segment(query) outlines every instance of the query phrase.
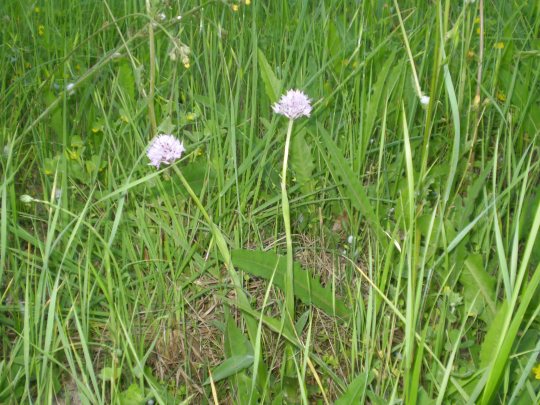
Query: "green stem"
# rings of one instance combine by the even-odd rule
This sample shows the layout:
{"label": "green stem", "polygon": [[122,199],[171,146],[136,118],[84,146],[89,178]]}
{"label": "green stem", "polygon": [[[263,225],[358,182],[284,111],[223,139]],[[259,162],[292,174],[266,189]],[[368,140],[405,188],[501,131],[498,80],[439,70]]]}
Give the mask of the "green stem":
{"label": "green stem", "polygon": [[288,199],[286,181],[290,141],[293,125],[293,119],[290,119],[288,125],[285,146],[281,182],[282,209],[286,236],[287,256],[287,269],[285,283],[285,308],[291,322],[291,325],[294,326],[294,291],[293,260],[292,233],[291,233],[289,200]]}
{"label": "green stem", "polygon": [[[154,99],[155,77],[156,68],[155,63],[156,52],[155,51],[155,46],[153,25],[153,19],[152,17],[148,25],[149,47],[150,66],[149,79],[148,108],[149,118],[151,126],[150,131],[150,138],[154,137],[157,132],[157,124],[154,106]],[[146,5],[147,13],[151,16],[151,8],[150,1],[146,0]]]}
{"label": "green stem", "polygon": [[394,0],[394,4],[396,9],[405,45],[412,71],[415,86],[418,97],[422,97],[422,92],[419,80],[410,46],[408,39],[407,33],[405,29],[403,21],[397,0]]}

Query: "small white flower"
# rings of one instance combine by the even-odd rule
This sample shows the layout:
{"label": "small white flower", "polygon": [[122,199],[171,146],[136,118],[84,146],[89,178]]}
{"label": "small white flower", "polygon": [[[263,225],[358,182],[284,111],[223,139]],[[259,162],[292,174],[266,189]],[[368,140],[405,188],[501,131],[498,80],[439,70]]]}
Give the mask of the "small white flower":
{"label": "small white flower", "polygon": [[179,14],[177,17],[176,15],[176,20],[180,21],[182,18],[181,14],[180,16]]}
{"label": "small white flower", "polygon": [[168,54],[169,58],[173,61],[176,61],[177,59],[177,55],[176,48],[173,48]]}
{"label": "small white flower", "polygon": [[147,151],[147,155],[150,160],[150,165],[159,168],[161,164],[171,164],[175,161],[180,158],[185,149],[182,142],[172,135],[163,134],[155,137],[150,144]]}
{"label": "small white flower", "polygon": [[163,13],[159,13],[161,14],[157,14],[159,15],[157,16],[160,21],[165,21],[166,19],[166,15]]}
{"label": "small white flower", "polygon": [[282,96],[280,100],[272,106],[274,112],[285,116],[290,119],[294,120],[303,116],[309,117],[312,110],[311,101],[301,90],[289,90],[286,94]]}
{"label": "small white flower", "polygon": [[26,204],[29,204],[34,201],[34,198],[29,195],[25,194],[24,194],[20,196],[20,201]]}
{"label": "small white flower", "polygon": [[430,97],[425,95],[422,95],[420,98],[420,102],[421,104],[426,106],[428,105],[430,101]]}
{"label": "small white flower", "polygon": [[74,93],[73,92],[73,88],[74,90],[75,84],[73,83],[68,83],[68,85],[66,87],[66,91],[70,94]]}
{"label": "small white flower", "polygon": [[122,54],[120,52],[116,52],[112,55],[112,59],[118,59],[122,57]]}
{"label": "small white flower", "polygon": [[348,244],[351,245],[353,244],[354,240],[354,239],[353,235],[349,235],[347,239]]}

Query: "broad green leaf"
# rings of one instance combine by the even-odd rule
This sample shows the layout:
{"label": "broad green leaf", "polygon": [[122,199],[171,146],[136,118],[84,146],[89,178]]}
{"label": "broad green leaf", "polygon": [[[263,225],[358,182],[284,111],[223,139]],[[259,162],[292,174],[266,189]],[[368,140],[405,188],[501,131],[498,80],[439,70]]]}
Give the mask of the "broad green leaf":
{"label": "broad green leaf", "polygon": [[253,350],[251,344],[247,338],[236,325],[233,317],[229,316],[226,323],[225,340],[225,349],[226,355],[230,357],[235,356],[240,356],[249,354],[253,354]]}
{"label": "broad green leaf", "polygon": [[292,136],[291,143],[291,152],[290,161],[291,167],[295,175],[296,181],[300,187],[300,188],[306,195],[314,191],[314,185],[313,174],[315,167],[311,146],[308,144],[305,138],[305,130],[302,130]]}
{"label": "broad green leaf", "polygon": [[[253,349],[246,335],[238,328],[234,319],[227,309],[226,314],[225,345],[225,353],[228,358],[245,356],[248,355],[253,355]],[[235,400],[239,403],[249,403],[251,384],[251,378],[248,377],[245,372],[239,372],[229,381],[231,389],[231,391],[235,393]]]}
{"label": "broad green leaf", "polygon": [[158,133],[162,133],[169,134],[175,133],[176,129],[176,125],[172,123],[171,117],[170,116],[166,116],[161,122],[158,127],[157,129]]}
{"label": "broad green leaf", "polygon": [[[212,180],[215,176],[215,172],[211,163],[206,161],[203,159],[199,159],[185,166],[181,169],[185,177],[196,194],[199,195],[206,183],[213,184]],[[185,194],[187,197],[187,191],[182,187]],[[208,184],[205,186],[208,187]]]}
{"label": "broad green leaf", "polygon": [[345,392],[335,401],[334,405],[353,405],[360,404],[365,397],[365,393],[367,385],[369,384],[373,376],[369,376],[369,372],[364,372],[357,375],[351,382],[348,386]]}
{"label": "broad green leaf", "polygon": [[276,102],[279,98],[281,94],[281,83],[274,73],[271,67],[266,58],[260,49],[258,51],[258,62],[259,68],[264,85],[266,93],[269,98],[271,102]]}
{"label": "broad green leaf", "polygon": [[[294,264],[294,293],[296,297],[306,304],[310,304],[319,308],[329,315],[333,316],[335,311],[335,315],[341,318],[346,319],[350,317],[350,311],[343,302],[336,298],[330,288],[323,287],[318,280],[311,276],[308,271],[302,269],[299,264]],[[270,280],[275,268],[274,285],[283,290],[285,285],[286,265],[286,258],[270,252],[255,251],[249,250],[233,250],[232,255],[233,263],[245,272],[255,276]]]}
{"label": "broad green leaf", "polygon": [[118,72],[118,83],[121,89],[125,92],[126,96],[128,96],[130,100],[135,100],[135,81],[131,64],[126,61],[120,64]]}
{"label": "broad green leaf", "polygon": [[369,224],[373,227],[380,242],[383,246],[387,246],[387,238],[372,207],[365,190],[364,186],[359,178],[359,174],[354,173],[341,151],[333,140],[328,132],[320,123],[318,126],[318,133],[324,144],[323,146],[320,142],[316,142],[324,159],[333,177],[338,185],[341,194],[349,199],[351,203],[366,219]]}
{"label": "broad green leaf", "polygon": [[[399,72],[402,67],[400,66],[395,66],[394,60],[396,55],[395,52],[389,55],[385,63],[378,73],[376,82],[373,87],[373,94],[369,99],[365,113],[365,124],[363,128],[363,151],[362,156],[364,156],[367,146],[371,137],[376,119],[380,117],[378,113],[383,94],[393,87],[399,78]],[[389,72],[393,65],[392,74],[389,79]]]}
{"label": "broad green leaf", "polygon": [[119,399],[120,405],[141,405],[145,403],[145,397],[143,392],[137,384],[131,384],[128,389],[124,391],[119,394]]}
{"label": "broad green leaf", "polygon": [[121,374],[121,368],[104,367],[101,371],[99,376],[102,380],[109,381],[115,380],[119,378]]}
{"label": "broad green leaf", "polygon": [[[50,114],[50,126],[59,137],[61,137],[64,131],[63,126],[63,108],[61,103],[57,103],[57,104],[52,110]],[[51,91],[47,91],[44,96],[44,101],[47,107],[51,106],[55,103],[57,99],[55,95]]]}
{"label": "broad green leaf", "polygon": [[495,354],[496,354],[504,324],[507,316],[508,308],[506,300],[500,307],[491,325],[490,326],[482,344],[480,352],[480,367],[483,368],[487,367],[493,360]]}
{"label": "broad green leaf", "polygon": [[[540,186],[537,186],[532,192],[530,197],[525,200],[520,223],[520,238],[525,241],[531,228],[527,225],[532,223],[534,219],[534,216],[538,206],[540,205]],[[536,238],[536,239],[531,252],[531,256],[530,260],[532,265],[535,266],[540,262],[540,238]]]}
{"label": "broad green leaf", "polygon": [[465,270],[460,277],[460,282],[464,285],[465,289],[472,289],[480,293],[481,297],[486,301],[492,312],[496,312],[496,305],[494,300],[496,281],[485,271],[482,260],[482,256],[479,254],[471,254],[465,261]]}
{"label": "broad green leaf", "polygon": [[466,195],[464,201],[464,206],[456,216],[459,220],[459,227],[463,227],[467,225],[471,216],[474,212],[474,210],[478,208],[477,199],[486,184],[486,180],[488,176],[492,174],[493,160],[487,163],[485,169],[480,173],[472,184],[468,187]]}
{"label": "broad green leaf", "polygon": [[[212,378],[214,382],[220,381],[245,369],[251,366],[254,362],[254,358],[252,354],[244,354],[246,355],[234,356],[230,357],[225,360],[218,366],[212,371]],[[204,383],[205,386],[210,383],[210,377]]]}

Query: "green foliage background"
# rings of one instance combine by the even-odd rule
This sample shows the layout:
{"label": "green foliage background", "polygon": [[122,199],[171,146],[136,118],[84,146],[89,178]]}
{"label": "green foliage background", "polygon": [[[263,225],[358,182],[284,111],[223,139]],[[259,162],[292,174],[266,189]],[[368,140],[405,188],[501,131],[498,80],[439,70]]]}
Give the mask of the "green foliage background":
{"label": "green foliage background", "polygon": [[[365,0],[179,1],[3,0],[0,5],[0,178],[0,403],[207,403],[472,404],[540,402],[540,241],[539,135],[540,121],[540,6],[537,1]],[[296,265],[294,293],[298,300],[294,329],[283,324],[285,243],[279,184],[286,124],[270,107],[287,88],[301,88],[313,101],[313,114],[294,123],[288,182]],[[173,134],[184,141],[188,153],[172,167],[157,171],[146,163],[145,148],[155,132]],[[182,173],[204,210],[178,178]],[[419,102],[421,94],[431,97],[427,106]]]}

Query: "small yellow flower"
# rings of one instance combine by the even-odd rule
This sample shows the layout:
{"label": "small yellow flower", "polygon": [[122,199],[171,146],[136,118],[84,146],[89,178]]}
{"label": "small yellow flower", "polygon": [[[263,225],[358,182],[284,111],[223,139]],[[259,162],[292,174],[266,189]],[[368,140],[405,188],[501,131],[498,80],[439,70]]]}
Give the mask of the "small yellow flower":
{"label": "small yellow flower", "polygon": [[535,379],[540,380],[540,362],[537,366],[532,369],[533,372],[535,376]]}
{"label": "small yellow flower", "polygon": [[34,8],[34,12],[37,14],[39,14],[41,10],[39,6],[37,6]]}
{"label": "small yellow flower", "polygon": [[68,158],[72,160],[77,160],[79,157],[79,153],[75,150],[68,150]]}
{"label": "small yellow flower", "polygon": [[494,48],[497,49],[503,49],[505,45],[504,44],[503,42],[498,42],[494,44]]}
{"label": "small yellow flower", "polygon": [[477,25],[478,24],[480,23],[480,18],[478,17],[476,17],[474,21]]}
{"label": "small yellow flower", "polygon": [[239,9],[239,5],[237,4],[233,4],[232,6],[232,10],[235,12],[237,12]]}
{"label": "small yellow flower", "polygon": [[189,69],[190,68],[190,64],[191,63],[188,62],[184,63],[184,65],[185,69]]}
{"label": "small yellow flower", "polygon": [[189,121],[194,121],[196,118],[196,114],[192,112],[191,112],[186,115],[186,119]]}
{"label": "small yellow flower", "polygon": [[245,5],[249,6],[251,4],[251,0],[245,0]]}
{"label": "small yellow flower", "polygon": [[502,102],[506,101],[506,96],[503,92],[499,91],[498,90],[496,97],[497,95],[497,99]]}
{"label": "small yellow flower", "polygon": [[478,109],[478,108],[480,104],[481,100],[479,95],[476,95],[474,99],[473,100],[472,106],[474,110]]}
{"label": "small yellow flower", "polygon": [[44,25],[39,25],[38,28],[38,34],[39,36],[43,36],[45,33],[45,29]]}
{"label": "small yellow flower", "polygon": [[96,134],[100,132],[103,132],[104,128],[104,124],[102,120],[98,120],[100,121],[94,123],[91,129],[92,132]]}

